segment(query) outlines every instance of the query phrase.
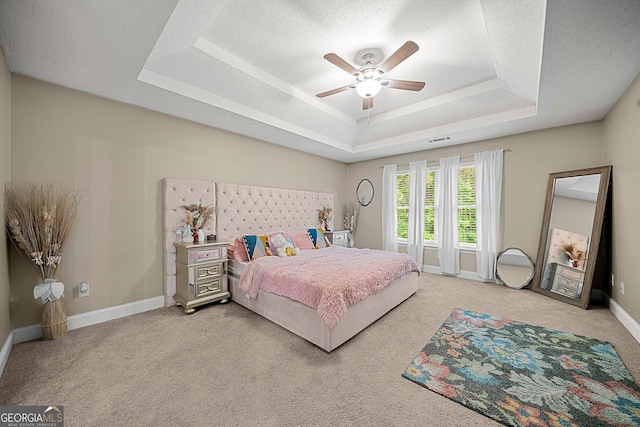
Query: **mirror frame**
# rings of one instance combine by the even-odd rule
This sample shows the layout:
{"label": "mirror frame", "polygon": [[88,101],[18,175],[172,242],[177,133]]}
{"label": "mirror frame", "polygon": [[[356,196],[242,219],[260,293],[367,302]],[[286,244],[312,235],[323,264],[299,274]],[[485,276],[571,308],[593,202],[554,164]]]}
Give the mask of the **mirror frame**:
{"label": "mirror frame", "polygon": [[[588,308],[599,248],[610,186],[611,166],[597,167],[549,174],[547,190],[538,250],[535,266],[535,271],[532,283],[532,290],[558,300],[586,309]],[[582,293],[580,299],[565,296],[540,287],[540,282],[545,264],[544,260],[546,252],[548,235],[555,187],[555,179],[561,178],[582,176],[600,174],[600,178],[594,218],[587,258],[588,260],[585,272]]]}
{"label": "mirror frame", "polygon": [[[371,203],[373,199],[375,194],[375,190],[373,185],[371,181],[369,179],[365,178],[359,182],[359,183],[356,189],[356,198],[361,206],[367,206]],[[365,181],[368,182],[368,183],[371,188],[371,193],[372,193],[371,197],[368,202],[367,204],[362,203],[361,199],[358,193],[361,186]]]}
{"label": "mirror frame", "polygon": [[[534,277],[535,273],[535,265],[531,257],[527,254],[521,249],[517,247],[508,247],[499,253],[498,257],[496,259],[496,276],[504,285],[504,286],[508,287],[512,289],[521,289],[527,287],[532,281]],[[517,250],[523,254],[531,264],[531,268],[533,271],[528,277],[524,284],[516,286],[513,286],[507,283],[499,274],[498,269],[499,260],[502,255],[506,254],[510,250]]]}

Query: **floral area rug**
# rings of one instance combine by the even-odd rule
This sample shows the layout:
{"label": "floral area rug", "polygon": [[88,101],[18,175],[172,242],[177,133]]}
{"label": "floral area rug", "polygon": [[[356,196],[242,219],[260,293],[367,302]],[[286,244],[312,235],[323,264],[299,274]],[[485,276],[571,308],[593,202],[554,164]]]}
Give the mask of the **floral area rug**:
{"label": "floral area rug", "polygon": [[405,371],[404,377],[506,425],[519,426],[640,426],[640,390],[610,343],[585,337],[462,309],[455,309]]}

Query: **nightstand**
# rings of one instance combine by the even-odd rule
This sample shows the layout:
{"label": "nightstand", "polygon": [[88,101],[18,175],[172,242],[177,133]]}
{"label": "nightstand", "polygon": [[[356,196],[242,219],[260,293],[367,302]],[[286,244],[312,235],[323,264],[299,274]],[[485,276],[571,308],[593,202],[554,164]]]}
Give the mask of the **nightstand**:
{"label": "nightstand", "polygon": [[325,231],[324,234],[332,245],[346,247],[348,247],[348,238],[347,236],[348,230],[335,230],[333,231]]}
{"label": "nightstand", "polygon": [[187,314],[193,313],[196,307],[218,301],[222,303],[228,302],[229,297],[227,275],[227,242],[203,242],[199,243],[174,243],[176,250],[176,293],[173,297],[177,304],[182,306]]}
{"label": "nightstand", "polygon": [[581,298],[582,290],[584,279],[584,271],[573,267],[557,263],[550,263],[550,272],[552,279],[551,291],[572,298]]}

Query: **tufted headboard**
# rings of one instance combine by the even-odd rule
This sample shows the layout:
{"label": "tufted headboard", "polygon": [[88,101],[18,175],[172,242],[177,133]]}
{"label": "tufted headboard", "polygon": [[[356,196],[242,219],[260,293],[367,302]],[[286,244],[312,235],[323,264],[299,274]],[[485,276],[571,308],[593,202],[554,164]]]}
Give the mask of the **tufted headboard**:
{"label": "tufted headboard", "polygon": [[323,207],[333,207],[333,194],[316,192],[284,189],[232,184],[216,183],[217,213],[217,234],[219,239],[226,239],[245,234],[259,234],[273,230],[295,230],[318,226],[317,210]]}
{"label": "tufted headboard", "polygon": [[175,232],[185,217],[185,211],[179,206],[201,203],[206,206],[216,205],[215,220],[208,223],[204,230],[206,235],[216,234],[218,240],[225,240],[245,234],[256,234],[273,230],[296,230],[318,226],[317,210],[327,206],[333,209],[333,194],[307,191],[283,189],[172,178],[164,178],[163,183],[163,250],[165,307],[176,304],[173,298],[176,288],[175,248],[172,244],[175,240]]}

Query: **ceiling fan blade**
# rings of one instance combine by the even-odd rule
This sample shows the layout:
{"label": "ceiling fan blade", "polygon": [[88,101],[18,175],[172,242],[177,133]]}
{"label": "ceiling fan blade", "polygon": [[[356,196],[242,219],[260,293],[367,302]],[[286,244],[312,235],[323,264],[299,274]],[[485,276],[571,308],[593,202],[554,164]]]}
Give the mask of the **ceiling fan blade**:
{"label": "ceiling fan blade", "polygon": [[327,60],[352,75],[358,75],[359,71],[354,67],[334,53],[328,53],[323,57]]}
{"label": "ceiling fan blade", "polygon": [[373,106],[373,97],[368,97],[370,98],[363,98],[363,110],[367,110],[372,108]]}
{"label": "ceiling fan blade", "polygon": [[322,98],[331,95],[339,93],[347,90],[353,87],[353,85],[348,85],[346,86],[330,90],[316,95],[318,98]]}
{"label": "ceiling fan blade", "polygon": [[416,52],[419,48],[417,44],[412,41],[408,41],[404,44],[395,52],[382,63],[379,67],[383,72],[387,73],[394,68],[403,61]]}
{"label": "ceiling fan blade", "polygon": [[389,82],[387,86],[388,88],[399,89],[414,91],[419,91],[425,86],[425,82],[414,81],[402,80],[397,80],[385,79]]}

